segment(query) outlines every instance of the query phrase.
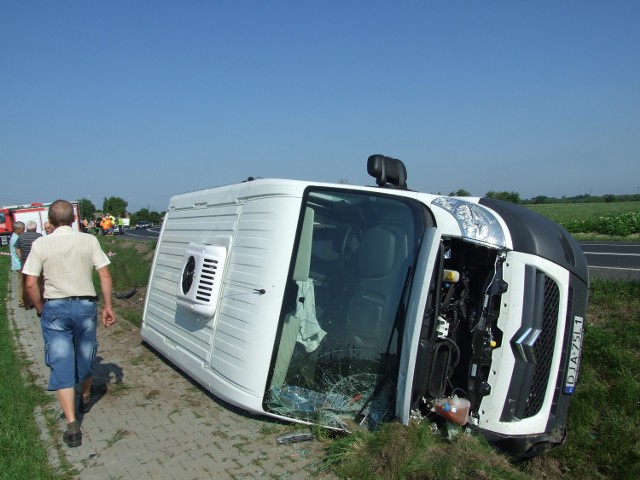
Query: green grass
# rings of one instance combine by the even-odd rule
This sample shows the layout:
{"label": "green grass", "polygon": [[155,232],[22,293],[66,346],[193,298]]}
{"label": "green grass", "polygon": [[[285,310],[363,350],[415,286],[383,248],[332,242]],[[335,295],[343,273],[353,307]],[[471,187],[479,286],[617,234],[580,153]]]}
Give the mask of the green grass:
{"label": "green grass", "polygon": [[443,440],[439,433],[432,433],[429,426],[415,422],[406,427],[396,423],[384,424],[375,433],[365,432],[358,432],[335,441],[329,447],[323,466],[341,477],[355,479],[463,479],[471,478],[490,479],[532,479],[528,474],[517,469],[506,457],[496,454],[495,450],[481,438],[460,433],[450,440]]}
{"label": "green grass", "polygon": [[[60,479],[71,478],[68,473],[57,471],[49,465],[46,450],[41,441],[39,432],[34,417],[34,411],[37,406],[44,406],[49,399],[42,390],[31,383],[30,378],[23,378],[20,371],[27,371],[25,364],[17,354],[16,341],[9,326],[9,318],[5,301],[2,301],[0,307],[0,377],[0,477],[6,479]],[[14,275],[10,270],[10,258],[3,255],[0,259],[0,299],[6,299],[9,275]]]}
{"label": "green grass", "polygon": [[568,422],[569,440],[563,450],[553,453],[573,475],[569,478],[640,478],[640,282],[623,282],[595,280],[592,284],[587,330],[585,336],[581,375],[578,393],[572,403]]}
{"label": "green grass", "polygon": [[354,479],[428,479],[461,478],[522,479],[555,478],[568,480],[640,478],[640,282],[594,280],[592,286],[579,385],[569,410],[567,443],[528,462],[512,464],[499,455],[480,438],[458,435],[452,443],[442,436],[432,434],[428,424],[413,424],[408,427],[390,423],[374,433],[359,432],[331,443],[323,466],[343,477]]}
{"label": "green grass", "polygon": [[[117,236],[112,237],[98,237],[104,251],[109,255],[111,262],[109,268],[112,278],[114,294],[118,292],[125,292],[134,288],[140,290],[132,298],[119,301],[114,299],[114,307],[117,311],[117,316],[124,319],[136,327],[140,327],[142,322],[142,315],[143,299],[148,281],[155,248],[157,242],[139,241],[130,240]],[[96,291],[100,292],[100,284],[98,274],[94,273],[94,283]]]}
{"label": "green grass", "polygon": [[[109,269],[112,277],[114,291],[124,291],[134,288],[139,288],[145,286],[148,281],[156,242],[146,242],[130,240],[116,236],[111,237],[98,237],[104,251],[109,255],[111,262]],[[95,277],[99,292],[99,283],[96,273]]]}

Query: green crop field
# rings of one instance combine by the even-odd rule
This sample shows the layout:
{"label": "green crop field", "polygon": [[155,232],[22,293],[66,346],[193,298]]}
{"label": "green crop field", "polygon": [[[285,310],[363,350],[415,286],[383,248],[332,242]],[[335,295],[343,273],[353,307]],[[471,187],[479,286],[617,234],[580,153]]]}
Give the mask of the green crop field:
{"label": "green crop field", "polygon": [[598,234],[619,237],[640,234],[640,202],[612,202],[610,203],[575,203],[527,205],[528,208],[562,225],[572,234]]}

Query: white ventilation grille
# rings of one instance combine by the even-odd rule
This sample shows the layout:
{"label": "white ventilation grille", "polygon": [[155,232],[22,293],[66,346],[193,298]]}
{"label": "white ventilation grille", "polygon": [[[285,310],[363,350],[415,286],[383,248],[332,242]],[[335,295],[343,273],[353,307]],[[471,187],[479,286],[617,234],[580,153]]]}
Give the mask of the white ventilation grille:
{"label": "white ventilation grille", "polygon": [[210,317],[214,316],[220,290],[227,251],[225,247],[190,242],[185,253],[177,289],[176,301],[178,305],[189,309],[202,316]]}

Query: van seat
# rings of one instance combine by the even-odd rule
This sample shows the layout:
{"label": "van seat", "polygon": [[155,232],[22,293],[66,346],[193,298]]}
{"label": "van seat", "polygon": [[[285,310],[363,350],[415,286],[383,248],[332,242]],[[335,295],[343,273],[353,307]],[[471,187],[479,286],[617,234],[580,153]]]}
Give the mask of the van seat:
{"label": "van seat", "polygon": [[374,348],[373,354],[385,348],[398,304],[395,298],[402,287],[403,280],[400,274],[404,269],[408,257],[407,238],[406,232],[401,227],[392,225],[378,225],[365,232],[357,253],[358,278],[348,314],[348,331],[354,338],[355,346]]}

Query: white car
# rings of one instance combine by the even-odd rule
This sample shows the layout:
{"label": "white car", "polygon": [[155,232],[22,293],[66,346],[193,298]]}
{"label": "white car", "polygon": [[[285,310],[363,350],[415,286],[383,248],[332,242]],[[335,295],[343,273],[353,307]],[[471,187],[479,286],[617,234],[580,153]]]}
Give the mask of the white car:
{"label": "white car", "polygon": [[588,289],[588,269],[580,246],[563,228],[522,207],[488,198],[455,198],[407,190],[405,166],[399,161],[375,154],[366,165],[379,187],[259,179],[172,197],[156,250],[143,317],[142,338],[215,395],[251,412],[348,431],[359,425],[374,429],[381,422],[397,419],[407,424],[411,416],[428,416],[437,421],[450,420],[477,430],[501,449],[526,458],[564,440],[568,406],[577,383]]}

